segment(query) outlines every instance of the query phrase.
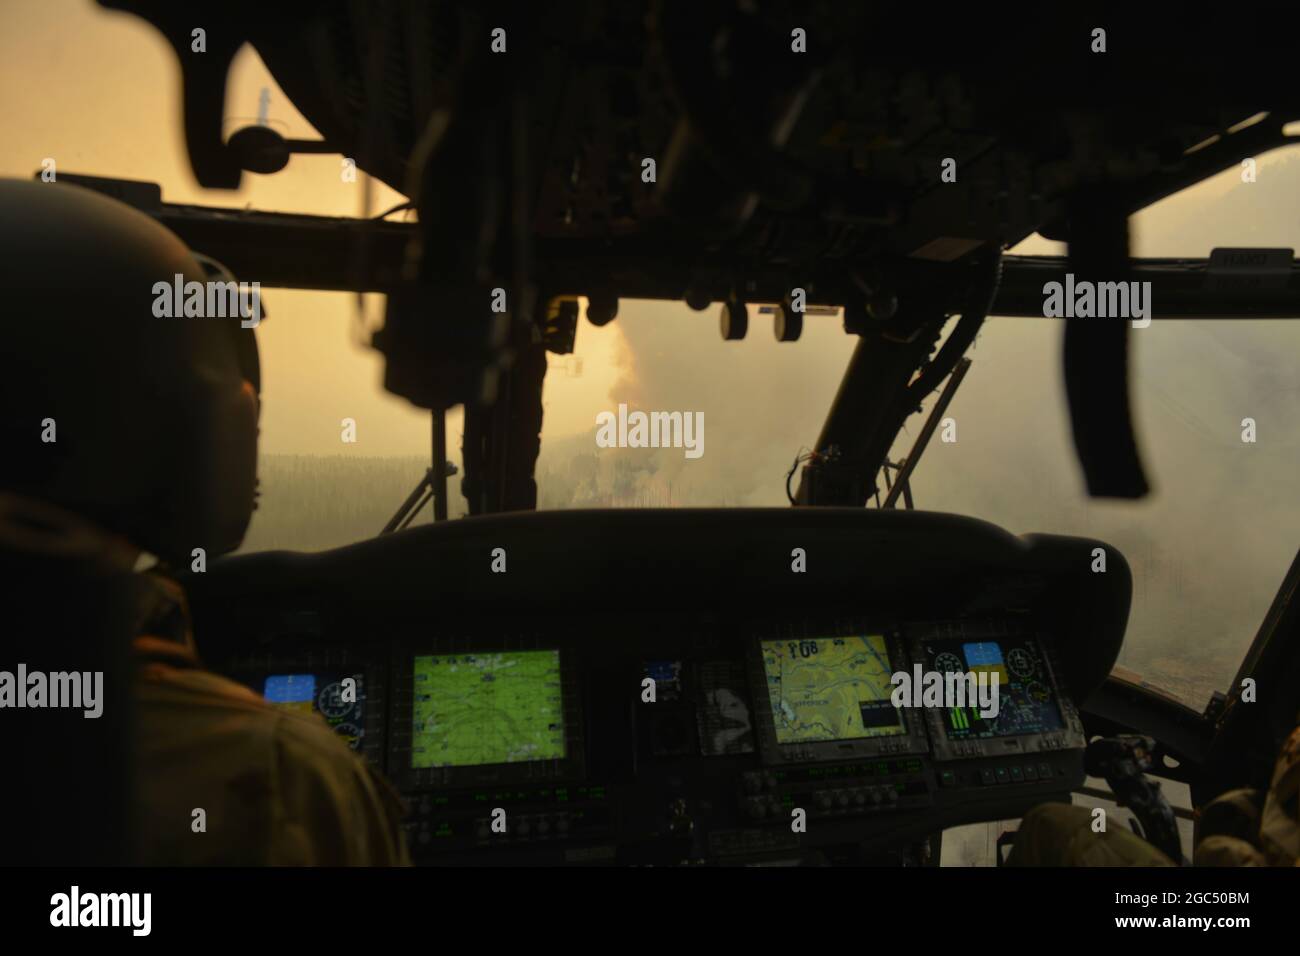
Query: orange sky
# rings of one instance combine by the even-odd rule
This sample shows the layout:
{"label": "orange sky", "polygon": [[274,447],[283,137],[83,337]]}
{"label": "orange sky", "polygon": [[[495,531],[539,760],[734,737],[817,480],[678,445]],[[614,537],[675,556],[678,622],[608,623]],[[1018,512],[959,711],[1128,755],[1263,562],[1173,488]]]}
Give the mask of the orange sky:
{"label": "orange sky", "polygon": [[[295,156],[287,169],[274,176],[245,175],[241,189],[233,192],[198,188],[190,170],[180,129],[179,67],[171,48],[153,28],[133,16],[105,10],[86,0],[6,1],[0,8],[0,116],[6,134],[0,148],[0,175],[29,178],[49,156],[61,171],[148,180],[161,184],[165,201],[336,215],[361,215],[363,184],[341,182],[338,156]],[[428,414],[381,390],[382,356],[364,346],[353,295],[272,289],[265,296],[270,317],[258,330],[264,370],[263,451],[271,453],[428,454]],[[583,362],[580,376],[557,355],[545,395],[548,435],[587,431],[620,373],[617,360],[622,337],[617,322],[599,330],[584,323],[579,333]],[[250,46],[238,53],[228,81],[228,130],[256,120],[260,90],[270,88],[270,123],[287,137],[319,138],[279,89]],[[377,182],[373,200],[375,213],[404,198]],[[339,422],[345,416],[358,420],[358,443],[341,444]],[[382,297],[369,300],[366,319],[372,329],[382,322]],[[459,446],[460,416],[457,410],[449,418],[449,445]]]}

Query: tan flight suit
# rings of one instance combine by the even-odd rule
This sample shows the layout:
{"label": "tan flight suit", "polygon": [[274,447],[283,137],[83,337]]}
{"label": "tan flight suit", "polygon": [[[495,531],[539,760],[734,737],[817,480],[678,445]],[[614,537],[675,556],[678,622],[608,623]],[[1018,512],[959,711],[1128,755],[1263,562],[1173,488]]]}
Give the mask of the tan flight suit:
{"label": "tan flight suit", "polygon": [[1202,815],[1236,815],[1236,824],[1217,827],[1221,831],[1206,836],[1197,846],[1194,862],[1198,865],[1225,866],[1300,866],[1300,727],[1296,727],[1283,747],[1261,809],[1257,792],[1245,789],[1231,791],[1208,803]]}
{"label": "tan flight suit", "polygon": [[[1300,727],[1296,727],[1283,747],[1261,807],[1257,792],[1243,789],[1225,793],[1201,808],[1201,831],[1193,861],[1197,866],[1300,866]],[[1125,828],[1108,829],[1106,833],[1093,833],[1090,808],[1064,804],[1043,804],[1024,815],[1007,865],[1035,866],[1174,866],[1166,855]]]}
{"label": "tan flight suit", "polygon": [[1092,808],[1060,803],[1046,803],[1032,808],[1023,818],[1007,861],[1009,866],[1171,866],[1175,865],[1166,855],[1125,827],[1108,827],[1105,832],[1093,832]]}
{"label": "tan flight suit", "polygon": [[[410,865],[401,825],[402,805],[393,787],[346,746],[318,715],[301,715],[274,708],[250,689],[200,668],[187,625],[181,633],[137,638],[136,738],[139,862],[146,865]],[[162,598],[147,616],[157,619],[169,596],[177,602],[167,617],[171,627],[188,618],[178,585],[158,578]],[[197,810],[203,809],[205,828],[199,828]]]}

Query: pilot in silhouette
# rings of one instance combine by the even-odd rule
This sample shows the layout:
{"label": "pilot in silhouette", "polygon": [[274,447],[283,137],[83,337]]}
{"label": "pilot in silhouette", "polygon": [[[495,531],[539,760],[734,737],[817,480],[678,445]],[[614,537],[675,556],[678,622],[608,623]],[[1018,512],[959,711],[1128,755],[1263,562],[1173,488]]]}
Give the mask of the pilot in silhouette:
{"label": "pilot in silhouette", "polygon": [[[190,280],[207,287],[208,277],[184,244],[169,230],[124,204],[71,184],[0,180],[0,275],[10,298],[0,399],[0,493],[8,521],[28,510],[30,534],[39,534],[53,512],[101,538],[105,552],[130,568],[143,553],[184,568],[239,547],[254,507],[260,376],[253,330],[240,316],[212,309],[212,295],[188,308],[166,298]],[[168,576],[156,572],[130,579],[137,585],[134,765],[139,864],[390,865],[410,862],[400,825],[400,798],[319,716],[276,709],[251,690],[204,669],[195,651],[184,594]]]}

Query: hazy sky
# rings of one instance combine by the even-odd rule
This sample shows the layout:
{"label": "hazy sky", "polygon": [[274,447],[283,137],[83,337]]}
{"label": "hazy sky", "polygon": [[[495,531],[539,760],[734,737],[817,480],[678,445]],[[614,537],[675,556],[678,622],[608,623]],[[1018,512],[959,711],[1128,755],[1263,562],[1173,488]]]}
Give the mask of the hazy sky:
{"label": "hazy sky", "polygon": [[[1300,322],[1158,322],[1134,334],[1135,397],[1141,437],[1157,493],[1141,504],[1102,504],[1084,498],[1060,387],[1060,324],[1034,319],[993,319],[975,345],[973,367],[949,411],[959,424],[957,444],[933,442],[913,483],[919,506],[983,516],[1014,530],[1091,534],[1111,540],[1127,553],[1140,577],[1133,624],[1148,661],[1196,647],[1225,670],[1248,641],[1300,540],[1300,509],[1293,489],[1300,456]],[[629,302],[604,330],[580,324],[577,363],[555,356],[545,393],[544,443],[592,433],[596,413],[625,400],[649,409],[704,411],[707,454],[689,463],[676,449],[658,452],[689,500],[781,504],[784,474],[796,452],[814,440],[853,346],[835,318],[810,317],[798,344],[776,344],[768,320],[753,315],[748,340],[724,344],[718,335],[716,310],[695,314],[680,303]],[[0,0],[0,175],[29,178],[49,156],[60,170],[156,181],[168,201],[340,215],[362,214],[362,185],[341,183],[337,156],[295,157],[285,172],[267,177],[247,174],[238,193],[201,190],[193,180],[180,136],[179,67],[166,41],[141,21],[78,0]],[[378,325],[382,302],[373,298],[363,321],[351,295],[268,290],[265,296],[270,317],[259,329],[264,371],[263,450],[270,453],[427,455],[428,417],[381,389],[382,358],[362,345],[364,324]],[[1134,224],[1135,254],[1205,256],[1214,245],[1300,246],[1300,162],[1291,153],[1259,158],[1258,183],[1245,184],[1234,169],[1139,215]],[[255,120],[260,90],[270,88],[270,122],[288,136],[316,137],[247,47],[230,73],[227,124],[232,128]],[[1183,598],[1207,587],[1223,595],[1213,614]],[[338,423],[346,416],[358,420],[358,444],[341,444]],[[1240,442],[1240,420],[1250,415],[1260,423],[1258,444]],[[402,199],[379,185],[373,212]],[[1016,251],[1057,252],[1053,244],[1035,238]],[[916,416],[894,452],[903,455],[921,420]],[[1141,636],[1143,625],[1158,620],[1163,633]],[[451,444],[459,446],[459,416],[452,416]],[[1187,633],[1169,633],[1171,619],[1186,625]]]}
{"label": "hazy sky", "polygon": [[[237,192],[201,189],[194,180],[182,142],[178,60],[157,31],[134,16],[104,10],[86,0],[0,0],[0,115],[5,133],[0,144],[0,175],[27,178],[40,169],[43,158],[55,158],[58,170],[158,182],[166,201],[334,215],[360,215],[364,186],[340,181],[338,156],[300,156],[275,177],[246,174]],[[270,317],[258,330],[264,373],[263,450],[269,453],[428,454],[428,415],[382,390],[382,356],[365,346],[354,295],[272,289],[264,294]],[[571,433],[586,427],[595,416],[586,409],[603,398],[619,373],[615,360],[622,336],[617,325],[582,328],[583,367],[578,377],[560,363],[546,392],[548,432]],[[261,89],[270,89],[270,124],[289,137],[320,138],[277,87],[251,47],[244,47],[233,64],[228,84],[228,131],[256,120]],[[376,213],[404,199],[376,181],[373,202]],[[346,416],[358,420],[358,443],[343,445],[338,422]],[[373,330],[382,320],[382,298],[372,296],[365,320]],[[452,443],[459,445],[459,413],[451,415]]]}
{"label": "hazy sky", "polygon": [[[341,183],[337,156],[296,156],[285,171],[272,177],[247,174],[238,192],[200,189],[190,171],[180,131],[179,67],[167,42],[134,16],[104,10],[87,0],[0,0],[0,112],[6,134],[0,148],[0,175],[28,177],[50,156],[61,170],[159,182],[167,201],[352,216],[362,212],[362,184]],[[555,356],[545,392],[547,438],[590,431],[597,412],[610,406],[610,396],[636,396],[633,380],[651,366],[674,382],[678,408],[697,407],[711,382],[686,369],[669,370],[682,347],[697,351],[695,365],[734,364],[738,370],[775,368],[787,384],[746,401],[797,407],[789,441],[811,442],[853,344],[833,318],[810,318],[803,340],[794,348],[773,342],[768,321],[755,316],[748,341],[721,343],[715,310],[695,314],[680,303],[627,302],[618,321],[600,330],[584,322],[578,332],[579,375],[574,362]],[[270,318],[258,331],[264,366],[263,449],[270,453],[425,454],[428,429],[425,414],[381,390],[382,357],[364,346],[363,322],[372,329],[380,323],[382,300],[372,296],[363,321],[350,295],[273,289],[265,294]],[[270,123],[287,136],[313,138],[318,135],[283,95],[253,50],[247,46],[238,56],[229,76],[226,125],[231,130],[256,119],[260,90],[270,89]],[[1165,204],[1160,215],[1170,215],[1232,187],[1231,173]],[[666,343],[629,352],[627,330],[643,327],[671,328],[672,350]],[[343,448],[337,423],[343,416],[358,419],[358,444]],[[376,182],[375,212],[403,198]],[[1185,253],[1204,254],[1206,246],[1189,235]],[[720,408],[713,412],[729,430],[742,427]],[[1041,252],[1055,246],[1033,239],[1023,248]],[[755,439],[774,431],[755,421]],[[1261,163],[1261,178],[1267,178],[1268,157]]]}

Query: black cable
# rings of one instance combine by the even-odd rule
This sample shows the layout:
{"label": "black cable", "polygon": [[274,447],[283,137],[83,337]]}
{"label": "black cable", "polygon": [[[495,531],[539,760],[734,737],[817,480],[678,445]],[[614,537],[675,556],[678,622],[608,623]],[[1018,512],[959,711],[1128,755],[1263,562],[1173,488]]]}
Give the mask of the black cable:
{"label": "black cable", "polygon": [[791,480],[801,462],[810,460],[814,457],[813,453],[809,452],[805,454],[806,449],[801,448],[795,458],[791,468],[787,474],[785,482],[785,487],[788,500],[791,505],[797,504],[791,489]]}
{"label": "black cable", "polygon": [[408,200],[397,204],[381,213],[373,217],[373,220],[381,220],[394,213],[405,210],[414,209],[416,204],[412,201]]}
{"label": "black cable", "polygon": [[992,307],[999,287],[1002,273],[1002,254],[1000,248],[994,248],[989,266],[989,275],[974,288],[957,324],[933,360],[925,367],[912,385],[908,389],[908,393],[915,396],[918,405],[928,394],[940,385],[972,343]]}

